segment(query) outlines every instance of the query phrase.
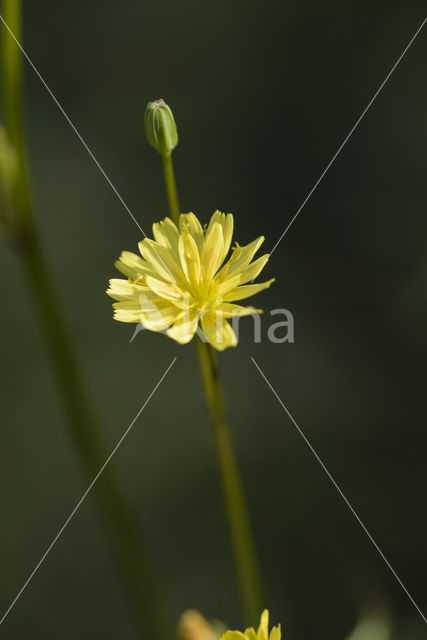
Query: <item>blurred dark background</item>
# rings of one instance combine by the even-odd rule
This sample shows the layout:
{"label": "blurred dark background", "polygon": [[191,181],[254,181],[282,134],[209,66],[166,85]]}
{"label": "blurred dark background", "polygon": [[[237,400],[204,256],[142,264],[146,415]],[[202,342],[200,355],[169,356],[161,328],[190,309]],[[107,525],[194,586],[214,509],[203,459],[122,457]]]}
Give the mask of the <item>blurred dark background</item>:
{"label": "blurred dark background", "polygon": [[[295,344],[253,343],[250,317],[244,323],[239,347],[220,356],[231,428],[241,466],[273,621],[282,621],[286,640],[343,640],[366,603],[384,603],[396,622],[396,638],[425,638],[425,624],[249,359],[253,355],[421,608],[427,609],[426,421],[427,303],[427,86],[425,80],[427,31],[423,30],[272,258],[265,272],[278,282],[255,301],[267,311],[277,307],[289,308],[295,316]],[[206,222],[215,208],[236,214],[236,239],[242,244],[263,233],[270,250],[426,15],[424,1],[254,1],[72,2],[24,2],[24,39],[30,56],[146,232],[167,213],[159,158],[144,140],[143,117],[146,101],[162,97],[173,107],[181,138],[174,156],[182,210],[195,212]],[[86,381],[112,449],[175,355],[179,358],[114,459],[129,499],[148,535],[168,617],[174,620],[189,606],[236,627],[243,625],[218,483],[211,431],[205,415],[193,346],[180,347],[161,335],[143,332],[130,344],[133,327],[114,322],[106,288],[108,278],[115,276],[114,261],[122,249],[137,250],[138,230],[31,69],[26,65],[26,113],[39,225],[43,244],[82,362]],[[88,485],[74,450],[24,278],[17,258],[4,241],[0,253],[1,332],[2,336],[0,463],[2,508],[0,602],[4,611]],[[2,627],[4,638],[132,638],[127,608],[93,495],[84,503]]]}

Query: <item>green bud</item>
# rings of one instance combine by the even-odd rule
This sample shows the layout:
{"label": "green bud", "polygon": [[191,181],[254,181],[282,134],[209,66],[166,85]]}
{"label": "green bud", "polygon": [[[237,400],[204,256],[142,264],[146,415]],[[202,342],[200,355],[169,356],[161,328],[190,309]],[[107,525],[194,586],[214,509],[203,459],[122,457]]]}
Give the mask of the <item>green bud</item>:
{"label": "green bud", "polygon": [[161,99],[148,103],[145,113],[145,126],[147,138],[151,146],[155,149],[163,156],[169,155],[178,143],[178,135],[176,126],[172,112],[168,105]]}

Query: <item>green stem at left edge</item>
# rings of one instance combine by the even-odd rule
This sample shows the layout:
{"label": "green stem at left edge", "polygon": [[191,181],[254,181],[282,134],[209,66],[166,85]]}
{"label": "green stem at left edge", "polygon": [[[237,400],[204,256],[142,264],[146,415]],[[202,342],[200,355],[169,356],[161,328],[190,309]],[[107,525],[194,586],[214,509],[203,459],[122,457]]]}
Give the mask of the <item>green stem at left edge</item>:
{"label": "green stem at left edge", "polygon": [[[247,626],[253,626],[257,624],[264,605],[258,561],[242,484],[230,432],[227,424],[223,394],[216,354],[211,345],[197,337],[197,354],[208,413],[212,424],[219,471],[223,494],[241,596]],[[170,212],[172,218],[178,226],[180,213],[172,159],[172,154],[162,156],[166,189]]]}
{"label": "green stem at left edge", "polygon": [[[13,145],[18,157],[17,185],[14,191],[13,205],[14,223],[11,236],[21,262],[38,315],[52,366],[67,416],[72,438],[89,479],[93,480],[106,461],[108,453],[101,440],[99,426],[92,411],[73,344],[62,311],[40,241],[36,226],[30,182],[23,116],[22,93],[22,55],[12,36],[3,27],[2,40],[2,84],[4,115],[9,142]],[[147,637],[159,640],[164,638],[164,612],[157,599],[156,581],[152,576],[150,558],[146,551],[140,529],[122,493],[119,481],[110,463],[94,486],[104,516],[113,549],[123,577],[124,590],[131,604],[135,623],[136,637],[140,639]],[[2,16],[17,40],[21,43],[21,0],[2,0]]]}

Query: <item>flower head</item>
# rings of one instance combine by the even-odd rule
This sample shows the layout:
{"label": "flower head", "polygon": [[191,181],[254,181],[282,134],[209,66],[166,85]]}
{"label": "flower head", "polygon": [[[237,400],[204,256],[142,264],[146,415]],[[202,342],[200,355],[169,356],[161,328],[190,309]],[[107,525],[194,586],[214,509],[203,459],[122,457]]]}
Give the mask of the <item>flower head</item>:
{"label": "flower head", "polygon": [[244,633],[237,631],[227,631],[220,640],[281,640],[281,628],[280,624],[272,629],[269,634],[269,611],[265,609],[261,616],[260,624],[257,631],[253,628],[246,629]]}
{"label": "flower head", "polygon": [[154,240],[146,238],[139,243],[140,256],[124,251],[114,266],[129,279],[112,279],[107,293],[118,302],[114,303],[115,319],[124,322],[141,323],[144,328],[154,331],[165,331],[168,336],[181,344],[188,343],[193,337],[200,323],[204,336],[216,349],[221,350],[237,344],[237,338],[228,320],[233,317],[249,315],[262,312],[258,309],[233,304],[238,300],[244,299],[270,286],[274,279],[259,284],[250,284],[262,270],[268,259],[268,253],[252,262],[253,257],[264,240],[262,236],[245,246],[236,245],[227,261],[233,234],[233,216],[215,211],[205,231],[194,213],[181,214],[178,228],[169,217],[153,225]]}

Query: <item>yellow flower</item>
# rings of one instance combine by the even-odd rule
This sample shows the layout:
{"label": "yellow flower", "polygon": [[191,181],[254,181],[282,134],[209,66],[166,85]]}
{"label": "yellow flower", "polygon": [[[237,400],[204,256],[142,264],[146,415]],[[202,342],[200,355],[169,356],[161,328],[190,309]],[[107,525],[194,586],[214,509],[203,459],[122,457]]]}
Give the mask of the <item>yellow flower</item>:
{"label": "yellow flower", "polygon": [[264,239],[262,236],[246,246],[235,245],[228,261],[224,264],[230,249],[233,231],[233,216],[215,211],[205,231],[194,213],[182,214],[179,220],[179,229],[169,217],[153,225],[154,240],[146,238],[138,244],[141,256],[124,251],[114,266],[129,279],[112,279],[107,293],[118,302],[114,303],[115,319],[124,322],[141,323],[144,328],[154,331],[165,331],[168,336],[181,344],[188,343],[193,337],[200,323],[204,336],[216,349],[221,350],[237,344],[237,338],[228,320],[235,316],[244,316],[262,312],[258,309],[238,305],[234,302],[248,297],[270,286],[274,279],[258,284],[249,284],[261,271],[268,259],[267,254],[251,262]]}
{"label": "yellow flower", "polygon": [[269,629],[268,631],[269,621],[269,611],[265,609],[261,616],[260,624],[256,632],[254,628],[247,628],[244,633],[237,631],[228,631],[222,636],[220,640],[281,640],[281,628],[280,624],[272,629],[269,635]]}

